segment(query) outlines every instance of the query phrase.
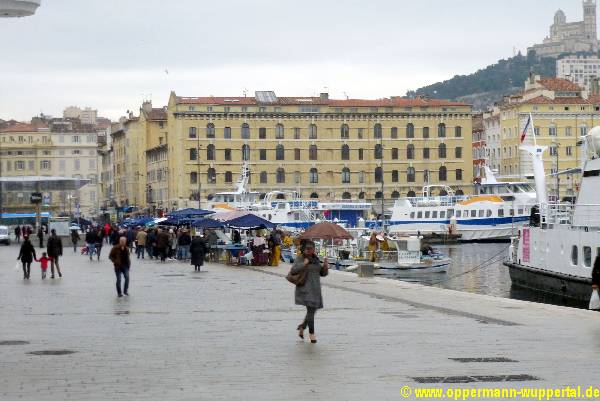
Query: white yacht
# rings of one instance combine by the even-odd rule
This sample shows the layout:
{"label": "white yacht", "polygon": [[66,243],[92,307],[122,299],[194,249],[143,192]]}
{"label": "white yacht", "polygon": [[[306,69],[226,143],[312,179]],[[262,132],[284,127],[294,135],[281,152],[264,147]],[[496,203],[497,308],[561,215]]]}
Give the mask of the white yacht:
{"label": "white yacht", "polygon": [[[425,185],[422,196],[398,199],[393,206],[389,226],[389,232],[408,235],[429,234],[459,234],[464,241],[509,239],[515,233],[517,228],[526,224],[529,220],[531,208],[536,202],[536,194],[532,187],[526,182],[498,182],[490,170],[486,168],[486,178],[475,188],[476,196],[456,195],[451,187],[440,185]],[[434,193],[440,193],[445,195],[433,196]]]}
{"label": "white yacht", "polygon": [[246,209],[260,201],[260,193],[246,190],[249,179],[250,170],[249,169],[248,162],[244,161],[242,165],[241,173],[236,183],[234,191],[216,193],[209,202],[208,207],[210,210],[221,211],[225,211],[239,209]]}
{"label": "white yacht", "polygon": [[556,203],[551,205],[545,201],[545,182],[541,157],[545,148],[538,147],[537,152],[539,156],[534,162],[534,173],[537,167],[543,171],[536,175],[536,188],[543,193],[539,208],[539,219],[533,218],[531,225],[520,229],[517,236],[513,239],[508,258],[505,264],[509,269],[510,276],[514,285],[547,292],[582,301],[589,301],[591,290],[591,275],[595,258],[600,255],[600,127],[595,127],[583,138],[584,154],[586,158],[582,168],[583,173],[579,192],[575,204]]}

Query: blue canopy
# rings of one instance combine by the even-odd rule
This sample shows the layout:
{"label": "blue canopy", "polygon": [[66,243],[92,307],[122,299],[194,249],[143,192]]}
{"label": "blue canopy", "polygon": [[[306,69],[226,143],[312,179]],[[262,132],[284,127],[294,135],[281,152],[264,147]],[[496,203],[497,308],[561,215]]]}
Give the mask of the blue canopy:
{"label": "blue canopy", "polygon": [[188,208],[187,209],[183,209],[171,212],[168,215],[169,218],[185,218],[200,217],[216,213],[212,211],[202,209]]}
{"label": "blue canopy", "polygon": [[253,214],[247,214],[225,222],[227,226],[232,228],[247,229],[257,229],[262,228],[271,229],[275,228],[276,225],[267,220]]}
{"label": "blue canopy", "polygon": [[225,224],[226,223],[209,218],[205,218],[201,219],[197,219],[193,221],[192,221],[191,225],[196,228],[207,229],[215,229],[222,228]]}

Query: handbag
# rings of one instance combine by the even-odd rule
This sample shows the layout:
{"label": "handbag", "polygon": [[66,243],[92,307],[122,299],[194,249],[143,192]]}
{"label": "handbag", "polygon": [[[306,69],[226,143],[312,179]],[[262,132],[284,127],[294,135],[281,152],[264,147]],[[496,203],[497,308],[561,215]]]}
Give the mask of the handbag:
{"label": "handbag", "polygon": [[286,277],[287,280],[291,283],[297,286],[302,286],[306,284],[307,271],[308,270],[304,269],[299,272],[293,275],[291,269],[290,271]]}

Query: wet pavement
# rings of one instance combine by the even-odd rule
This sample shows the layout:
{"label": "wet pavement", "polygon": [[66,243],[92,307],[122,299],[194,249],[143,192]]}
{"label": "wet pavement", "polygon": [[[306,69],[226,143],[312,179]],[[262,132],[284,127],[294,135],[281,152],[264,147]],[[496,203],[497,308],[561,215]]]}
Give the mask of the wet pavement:
{"label": "wet pavement", "polygon": [[[62,279],[42,281],[38,263],[32,267],[32,280],[25,282],[15,264],[17,247],[0,247],[0,400],[288,400],[399,400],[401,386],[431,386],[422,382],[487,380],[487,387],[596,385],[600,336],[600,313],[466,293],[384,279],[360,279],[351,274],[334,272],[324,280],[325,309],[316,314],[318,345],[300,341],[294,329],[303,317],[303,308],[293,305],[293,288],[284,278],[287,267],[253,269],[210,264],[203,273],[195,273],[192,266],[178,262],[134,261],[131,271],[130,297],[116,298],[114,273],[104,254],[101,262],[92,262],[66,249]],[[483,383],[443,384],[439,386],[480,387]]]}

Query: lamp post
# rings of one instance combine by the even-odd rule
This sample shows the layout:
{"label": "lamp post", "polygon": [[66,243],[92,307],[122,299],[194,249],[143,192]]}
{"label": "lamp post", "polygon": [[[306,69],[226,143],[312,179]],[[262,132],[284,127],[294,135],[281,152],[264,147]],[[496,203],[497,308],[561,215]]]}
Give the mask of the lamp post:
{"label": "lamp post", "polygon": [[198,195],[198,208],[200,209],[202,208],[201,199],[201,186],[200,155],[202,147],[200,143],[200,136],[198,132],[197,137],[197,173]]}
{"label": "lamp post", "polygon": [[554,145],[556,173],[555,177],[556,193],[556,201],[558,202],[560,199],[560,189],[559,184],[560,186],[559,165],[559,151],[560,145],[557,140],[552,141],[553,145]]}

